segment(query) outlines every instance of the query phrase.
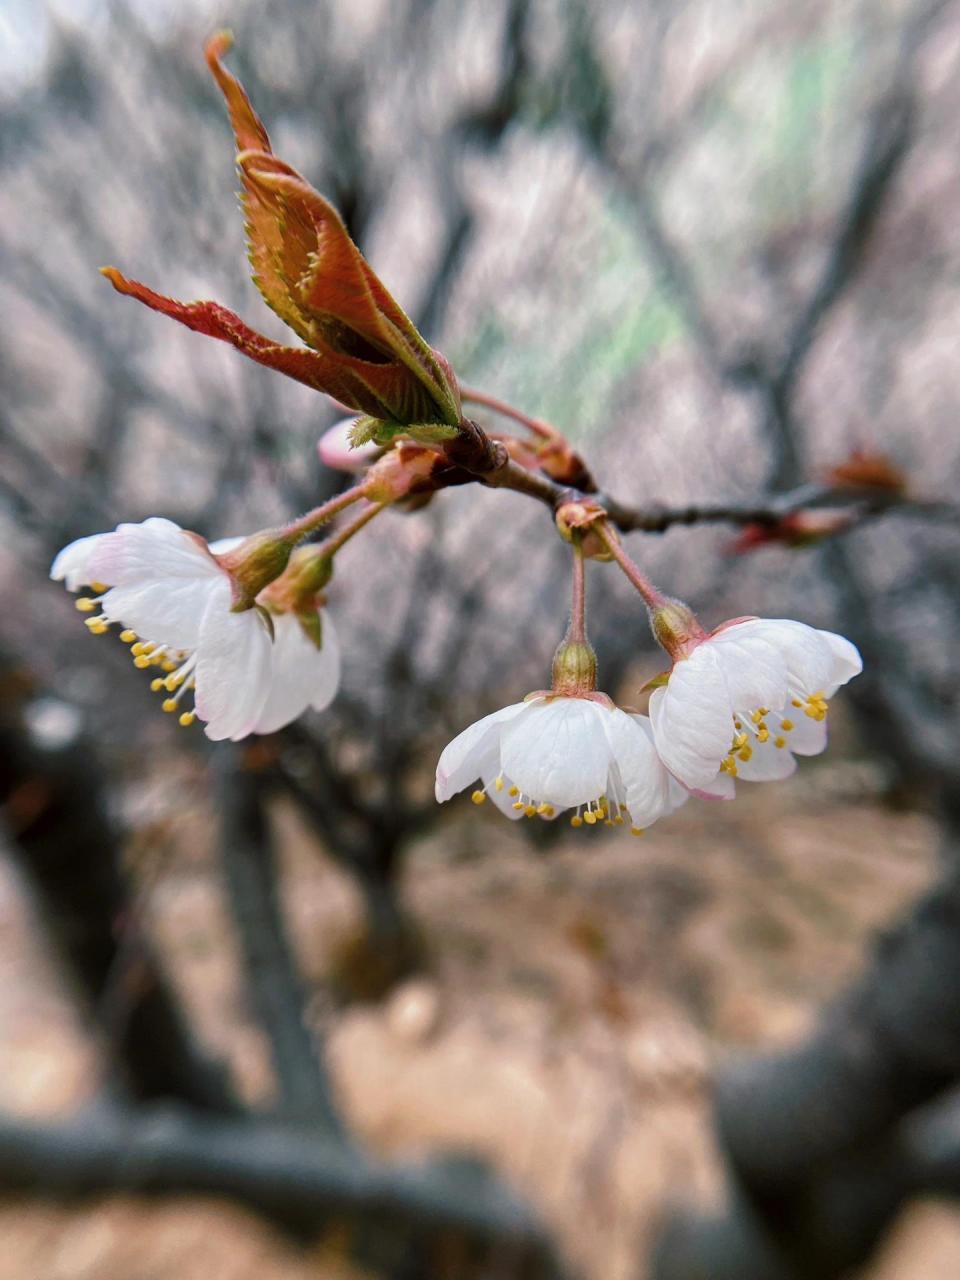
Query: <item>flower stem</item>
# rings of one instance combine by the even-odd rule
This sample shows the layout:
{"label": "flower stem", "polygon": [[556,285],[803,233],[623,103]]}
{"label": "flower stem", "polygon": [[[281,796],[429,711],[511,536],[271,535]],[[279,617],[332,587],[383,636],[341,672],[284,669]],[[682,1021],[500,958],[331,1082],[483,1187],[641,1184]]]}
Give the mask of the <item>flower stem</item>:
{"label": "flower stem", "polygon": [[331,556],[340,550],[342,546],[366,525],[375,516],[384,509],[386,504],[374,502],[370,504],[351,521],[346,524],[335,534],[321,544],[322,549],[326,555]]}
{"label": "flower stem", "polygon": [[661,593],[626,552],[614,531],[606,520],[595,522],[592,527],[625,575],[651,609],[655,609],[668,603],[668,597]]}
{"label": "flower stem", "polygon": [[365,496],[364,484],[358,484],[341,494],[337,495],[283,527],[283,533],[290,538],[299,541],[330,520],[341,511]]}
{"label": "flower stem", "polygon": [[581,538],[574,535],[572,542],[573,561],[571,621],[567,639],[575,643],[586,643],[585,604],[585,561]]}
{"label": "flower stem", "polygon": [[468,388],[461,385],[461,397],[465,401],[481,405],[526,427],[535,434],[544,439],[556,439],[561,435],[557,429],[545,421],[527,414],[505,402],[476,389]]}

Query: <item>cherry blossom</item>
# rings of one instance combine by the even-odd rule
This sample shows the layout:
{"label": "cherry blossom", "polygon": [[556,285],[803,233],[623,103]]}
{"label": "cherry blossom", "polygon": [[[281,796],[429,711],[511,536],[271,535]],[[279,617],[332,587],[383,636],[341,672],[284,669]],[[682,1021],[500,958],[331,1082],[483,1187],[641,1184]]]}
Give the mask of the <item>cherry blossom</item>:
{"label": "cherry blossom", "polygon": [[[75,591],[85,582],[98,594],[77,600],[79,610],[92,614],[85,623],[94,634],[104,634],[113,624],[122,627],[119,638],[130,644],[135,666],[158,670],[151,687],[166,694],[164,710],[179,713],[180,724],[189,725],[197,718],[206,722],[205,733],[212,739],[239,739],[253,732],[270,732],[298,716],[308,705],[321,709],[333,698],[339,679],[339,649],[332,623],[318,610],[317,620],[323,643],[319,649],[297,616],[271,613],[269,623],[262,608],[232,612],[232,579],[216,557],[242,541],[234,538],[211,546],[167,519],[153,517],[139,524],[121,524],[115,531],[80,539],[63,549],[52,564],[51,577]],[[195,706],[188,708],[183,699],[192,692]]]}
{"label": "cherry blossom", "polygon": [[464,730],[443,750],[436,772],[436,797],[441,803],[480,779],[482,785],[471,794],[475,804],[489,796],[507,817],[536,816],[549,819],[571,808],[573,826],[629,823],[634,835],[684,803],[688,793],[664,768],[654,748],[647,718],[618,709],[605,695],[567,696],[539,694],[490,714]]}
{"label": "cherry blossom", "polygon": [[732,795],[732,778],[766,782],[786,777],[796,769],[795,755],[817,755],[826,746],[828,702],[839,688],[863,669],[857,647],[841,636],[791,620],[750,618],[730,622],[690,644],[677,658],[665,684],[652,692],[649,708],[655,746],[664,764],[684,785],[697,789],[725,784]]}

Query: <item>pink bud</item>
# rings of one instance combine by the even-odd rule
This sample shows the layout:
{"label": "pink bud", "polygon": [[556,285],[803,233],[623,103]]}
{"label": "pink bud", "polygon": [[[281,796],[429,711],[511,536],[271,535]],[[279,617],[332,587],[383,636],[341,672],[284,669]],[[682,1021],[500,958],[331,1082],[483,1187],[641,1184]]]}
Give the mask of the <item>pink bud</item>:
{"label": "pink bud", "polygon": [[317,449],[321,462],[329,468],[351,473],[361,473],[384,452],[382,447],[372,442],[365,443],[355,448],[350,445],[350,431],[357,420],[355,416],[339,421],[327,430],[318,441]]}

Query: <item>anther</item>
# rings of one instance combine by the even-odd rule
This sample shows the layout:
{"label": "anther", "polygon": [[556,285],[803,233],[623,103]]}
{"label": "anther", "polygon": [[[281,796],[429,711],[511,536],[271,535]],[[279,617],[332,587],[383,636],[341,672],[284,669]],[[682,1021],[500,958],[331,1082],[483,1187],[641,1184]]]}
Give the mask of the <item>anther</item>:
{"label": "anther", "polygon": [[183,727],[187,727],[193,724],[196,719],[196,713],[192,711],[181,713],[178,719],[178,723]]}
{"label": "anther", "polygon": [[526,806],[523,801],[518,800],[514,802],[512,806],[513,810],[519,812],[525,810]]}
{"label": "anther", "polygon": [[537,806],[529,802],[524,808],[524,813],[527,818],[531,818],[535,816],[537,812]]}
{"label": "anther", "polygon": [[150,686],[151,691],[155,693],[160,691],[164,686],[164,682],[162,678],[156,678],[151,681]]}
{"label": "anther", "polygon": [[597,820],[597,815],[592,809],[588,809],[583,816],[583,819],[588,825],[592,826],[596,824]]}
{"label": "anther", "polygon": [[173,698],[168,698],[163,701],[161,705],[164,712],[174,712],[177,708],[177,700]]}
{"label": "anther", "polygon": [[126,629],[120,632],[119,639],[126,644],[131,644],[138,638],[134,630]]}
{"label": "anther", "polygon": [[504,780],[502,774],[496,778],[494,783],[495,787],[498,792],[502,792],[504,788]]}
{"label": "anther", "polygon": [[781,723],[780,727],[783,732],[789,732],[793,730],[795,726],[793,721],[789,719],[783,719]]}
{"label": "anther", "polygon": [[151,664],[151,660],[149,656],[141,654],[134,658],[134,666],[139,669],[147,669]]}
{"label": "anther", "polygon": [[641,837],[645,834],[645,830],[641,828],[635,826],[631,826],[630,831],[631,835],[637,837]]}
{"label": "anther", "polygon": [[778,749],[783,749],[786,745],[786,740],[783,736],[779,736],[774,739],[774,746]]}
{"label": "anther", "polygon": [[471,797],[472,802],[476,805],[480,805],[484,803],[486,799],[486,792],[480,789],[477,789],[472,792]]}
{"label": "anther", "polygon": [[573,814],[570,819],[570,825],[575,828],[580,828],[583,824],[583,818],[578,814]]}
{"label": "anther", "polygon": [[519,789],[516,785],[512,785],[507,792],[510,797],[515,797],[519,795]]}
{"label": "anther", "polygon": [[92,612],[96,606],[94,600],[85,597],[83,598],[78,598],[74,603],[77,610],[85,613]]}

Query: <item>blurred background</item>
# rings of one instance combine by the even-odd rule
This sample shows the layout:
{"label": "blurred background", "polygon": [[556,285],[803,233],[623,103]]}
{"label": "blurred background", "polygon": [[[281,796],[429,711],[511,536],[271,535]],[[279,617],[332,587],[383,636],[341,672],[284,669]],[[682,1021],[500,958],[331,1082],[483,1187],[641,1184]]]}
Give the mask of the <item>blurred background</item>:
{"label": "blurred background", "polygon": [[[960,7],[942,0],[236,0],[0,0],[0,784],[0,1280],[139,1280],[571,1276],[675,1280],[946,1280],[960,1274],[960,1112],[950,1090],[960,1074],[960,697],[958,521],[942,516],[960,478],[956,361],[960,283]],[[257,529],[314,505],[348,482],[319,463],[315,442],[337,415],[321,397],[116,296],[96,270],[107,262],[177,298],[216,298],[282,341],[286,333],[248,280],[230,127],[201,55],[206,38],[225,24],[237,37],[231,59],[281,154],[335,203],[380,276],[464,381],[556,423],[586,456],[602,487],[634,505],[755,501],[817,479],[857,449],[890,458],[916,500],[818,545],[732,554],[733,526],[680,527],[628,541],[655,581],[691,602],[708,626],[744,613],[794,617],[850,635],[868,667],[836,704],[832,749],[779,787],[742,786],[735,805],[687,807],[643,840],[507,822],[460,799],[440,809],[431,795],[436,754],[469,721],[542,685],[565,621],[568,559],[543,510],[511,493],[451,489],[416,514],[387,513],[341,555],[329,600],[345,650],[344,688],[329,711],[235,748],[168,723],[120,643],[91,637],[47,567],[67,540],[160,513],[211,538]],[[604,688],[628,703],[661,666],[636,597],[611,566],[589,572],[590,612]]]}

